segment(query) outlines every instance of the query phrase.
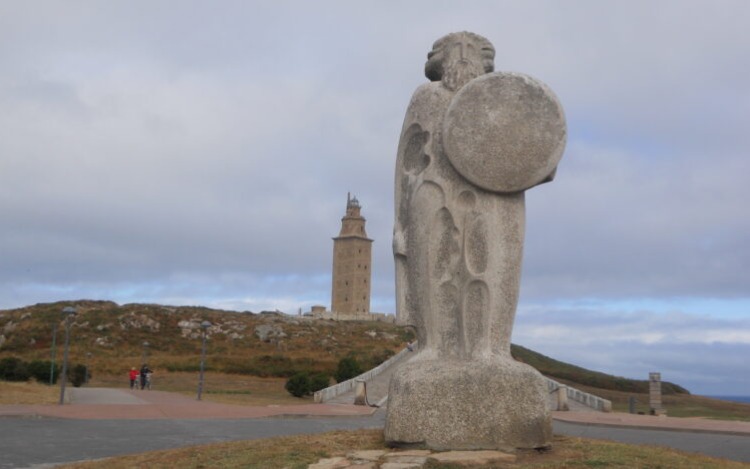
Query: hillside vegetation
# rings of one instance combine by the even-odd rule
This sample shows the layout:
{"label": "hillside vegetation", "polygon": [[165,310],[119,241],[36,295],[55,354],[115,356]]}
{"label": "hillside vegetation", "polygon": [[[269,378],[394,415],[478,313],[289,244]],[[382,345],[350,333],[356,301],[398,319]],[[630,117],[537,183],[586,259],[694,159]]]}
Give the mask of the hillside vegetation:
{"label": "hillside vegetation", "polygon": [[173,307],[145,304],[118,305],[108,301],[78,301],[35,305],[18,309],[0,311],[0,358],[17,357],[27,361],[50,359],[53,329],[57,324],[57,362],[61,362],[64,337],[64,324],[61,311],[66,306],[75,306],[78,312],[71,322],[70,345],[70,361],[78,363],[88,362],[93,374],[124,374],[132,367],[139,367],[144,357],[152,369],[172,371],[195,371],[199,370],[202,341],[201,321],[207,320],[212,324],[207,330],[206,370],[249,375],[287,377],[298,371],[322,372],[332,376],[340,359],[348,355],[355,356],[364,367],[374,366],[403,348],[413,337],[411,333],[395,325],[381,322],[338,322],[283,315],[278,313],[259,314],[231,312],[199,307]]}
{"label": "hillside vegetation", "polygon": [[[568,383],[575,383],[587,387],[632,393],[649,394],[649,382],[645,380],[634,380],[589,370],[573,365],[559,361],[525,348],[514,344],[511,348],[511,352],[514,358],[532,366],[548,377]],[[662,394],[668,395],[675,394],[690,394],[688,390],[674,383],[662,381]]]}
{"label": "hillside vegetation", "polygon": [[[42,304],[11,310],[0,310],[0,358],[15,357],[28,361],[50,359],[53,327],[57,325],[57,362],[61,361],[64,336],[64,324],[61,311],[65,306],[76,306],[77,314],[71,322],[70,360],[76,363],[87,363],[94,374],[125,374],[132,366],[139,367],[144,356],[152,369],[172,371],[195,371],[199,369],[202,339],[201,322],[207,320],[212,324],[208,329],[206,369],[210,371],[266,377],[288,377],[299,371],[321,372],[333,377],[339,360],[347,356],[355,356],[365,369],[371,368],[400,350],[415,337],[409,329],[383,322],[341,322],[269,313],[232,312],[199,307],[175,307],[147,304],[128,304],[120,306],[113,302],[84,300],[80,301]],[[555,360],[520,346],[512,345],[512,353],[515,358],[532,366],[551,378],[588,387],[635,393],[648,393],[648,382],[628,379],[593,371]],[[663,393],[668,394],[689,394],[686,389],[671,383],[663,383]]]}

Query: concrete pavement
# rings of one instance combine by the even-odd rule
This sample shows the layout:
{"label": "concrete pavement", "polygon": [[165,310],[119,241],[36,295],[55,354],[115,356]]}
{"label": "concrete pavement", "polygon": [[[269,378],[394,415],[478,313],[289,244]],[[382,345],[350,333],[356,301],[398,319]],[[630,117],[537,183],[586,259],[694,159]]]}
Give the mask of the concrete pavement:
{"label": "concrete pavement", "polygon": [[[105,388],[75,388],[70,391],[70,405],[0,405],[0,417],[41,417],[75,419],[121,420],[190,419],[247,419],[284,416],[329,417],[346,417],[369,416],[376,412],[375,408],[341,403],[251,406],[223,404],[197,400],[180,394],[160,391],[139,391]],[[687,432],[698,432],[750,436],[750,422],[640,415],[632,414],[582,411],[552,412],[553,420],[581,425],[625,427],[639,429],[668,430]]]}
{"label": "concrete pavement", "polygon": [[75,388],[70,391],[70,405],[0,405],[0,416],[65,418],[70,419],[105,419],[128,420],[173,419],[243,419],[282,416],[366,416],[375,412],[374,408],[350,405],[330,404],[272,405],[257,407],[223,404],[197,400],[180,394],[160,391],[139,391],[103,388]]}
{"label": "concrete pavement", "polygon": [[[76,388],[71,393],[71,405],[0,406],[0,468],[31,467],[35,464],[57,463],[215,442],[329,431],[335,429],[383,428],[385,411],[367,407],[339,404],[311,404],[251,407],[212,403],[177,394],[158,391],[137,391],[98,388]],[[741,422],[594,412],[553,412],[554,431],[561,434],[613,440],[629,443],[659,445],[741,461],[750,462],[750,422]]]}

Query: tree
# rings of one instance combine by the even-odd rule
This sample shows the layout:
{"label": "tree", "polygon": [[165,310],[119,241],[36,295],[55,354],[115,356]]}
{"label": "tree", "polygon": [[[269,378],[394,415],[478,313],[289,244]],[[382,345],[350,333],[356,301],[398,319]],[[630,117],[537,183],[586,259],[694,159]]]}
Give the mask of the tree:
{"label": "tree", "polygon": [[69,379],[71,383],[72,383],[74,387],[79,387],[86,382],[86,378],[87,370],[86,366],[82,364],[77,364],[72,368],[71,373]]}
{"label": "tree", "polygon": [[[28,370],[31,376],[36,379],[37,382],[45,384],[50,384],[50,372],[52,368],[52,365],[50,361],[34,360],[28,364]],[[56,382],[59,375],[59,365],[55,364],[54,369],[53,383]]]}
{"label": "tree", "polygon": [[0,360],[0,379],[7,381],[27,381],[31,376],[28,369],[27,363],[16,357],[7,357]]}
{"label": "tree", "polygon": [[298,372],[288,379],[285,385],[285,389],[291,394],[296,397],[302,397],[310,393],[310,375],[306,372]]}
{"label": "tree", "polygon": [[338,383],[351,379],[363,373],[362,367],[355,357],[351,355],[349,355],[340,360],[334,377]]}

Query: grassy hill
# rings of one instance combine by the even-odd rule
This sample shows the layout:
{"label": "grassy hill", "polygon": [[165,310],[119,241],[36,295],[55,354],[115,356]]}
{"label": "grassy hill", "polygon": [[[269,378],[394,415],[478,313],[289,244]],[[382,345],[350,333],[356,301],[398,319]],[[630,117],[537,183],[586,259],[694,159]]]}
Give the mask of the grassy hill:
{"label": "grassy hill", "polygon": [[[589,370],[556,360],[520,346],[513,344],[510,349],[514,358],[532,366],[545,375],[557,380],[589,387],[631,393],[640,393],[647,394],[649,390],[649,382],[645,380],[634,380]],[[666,395],[677,394],[690,394],[688,390],[676,384],[664,381],[662,385],[662,394]]]}
{"label": "grassy hill", "polygon": [[[340,322],[268,313],[232,312],[199,307],[175,307],[147,304],[128,304],[120,306],[113,302],[84,300],[80,301],[42,304],[11,310],[0,310],[0,358],[15,357],[28,361],[49,360],[53,327],[57,325],[57,362],[61,361],[64,330],[61,311],[66,306],[75,306],[78,312],[71,324],[71,362],[88,363],[93,374],[125,375],[132,366],[140,366],[145,353],[149,365],[156,370],[181,371],[198,371],[202,338],[200,323],[205,320],[209,321],[206,369],[210,371],[260,376],[287,377],[297,371],[318,371],[332,375],[339,360],[352,353],[366,368],[374,366],[401,349],[415,337],[408,329],[384,322]],[[648,383],[609,375],[558,361],[514,344],[511,351],[515,358],[532,366],[554,379],[589,387],[623,392],[648,393]],[[663,393],[668,394],[689,394],[687,390],[675,384],[663,383]]]}

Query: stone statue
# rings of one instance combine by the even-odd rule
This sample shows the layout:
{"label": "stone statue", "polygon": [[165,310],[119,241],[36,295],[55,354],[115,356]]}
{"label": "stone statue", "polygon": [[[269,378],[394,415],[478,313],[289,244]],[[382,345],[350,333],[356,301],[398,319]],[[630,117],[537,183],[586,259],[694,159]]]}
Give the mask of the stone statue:
{"label": "stone statue", "polygon": [[423,444],[436,449],[494,448],[499,449],[539,447],[549,445],[551,431],[544,380],[535,369],[514,361],[510,355],[510,340],[518,299],[525,223],[524,190],[552,180],[565,145],[566,131],[563,109],[550,89],[528,75],[494,72],[494,48],[488,40],[471,32],[449,34],[435,42],[424,69],[430,81],[416,89],[406,113],[397,154],[395,189],[396,212],[393,245],[396,268],[397,317],[400,323],[416,327],[420,353],[397,371],[390,383],[385,439],[394,444]]}

